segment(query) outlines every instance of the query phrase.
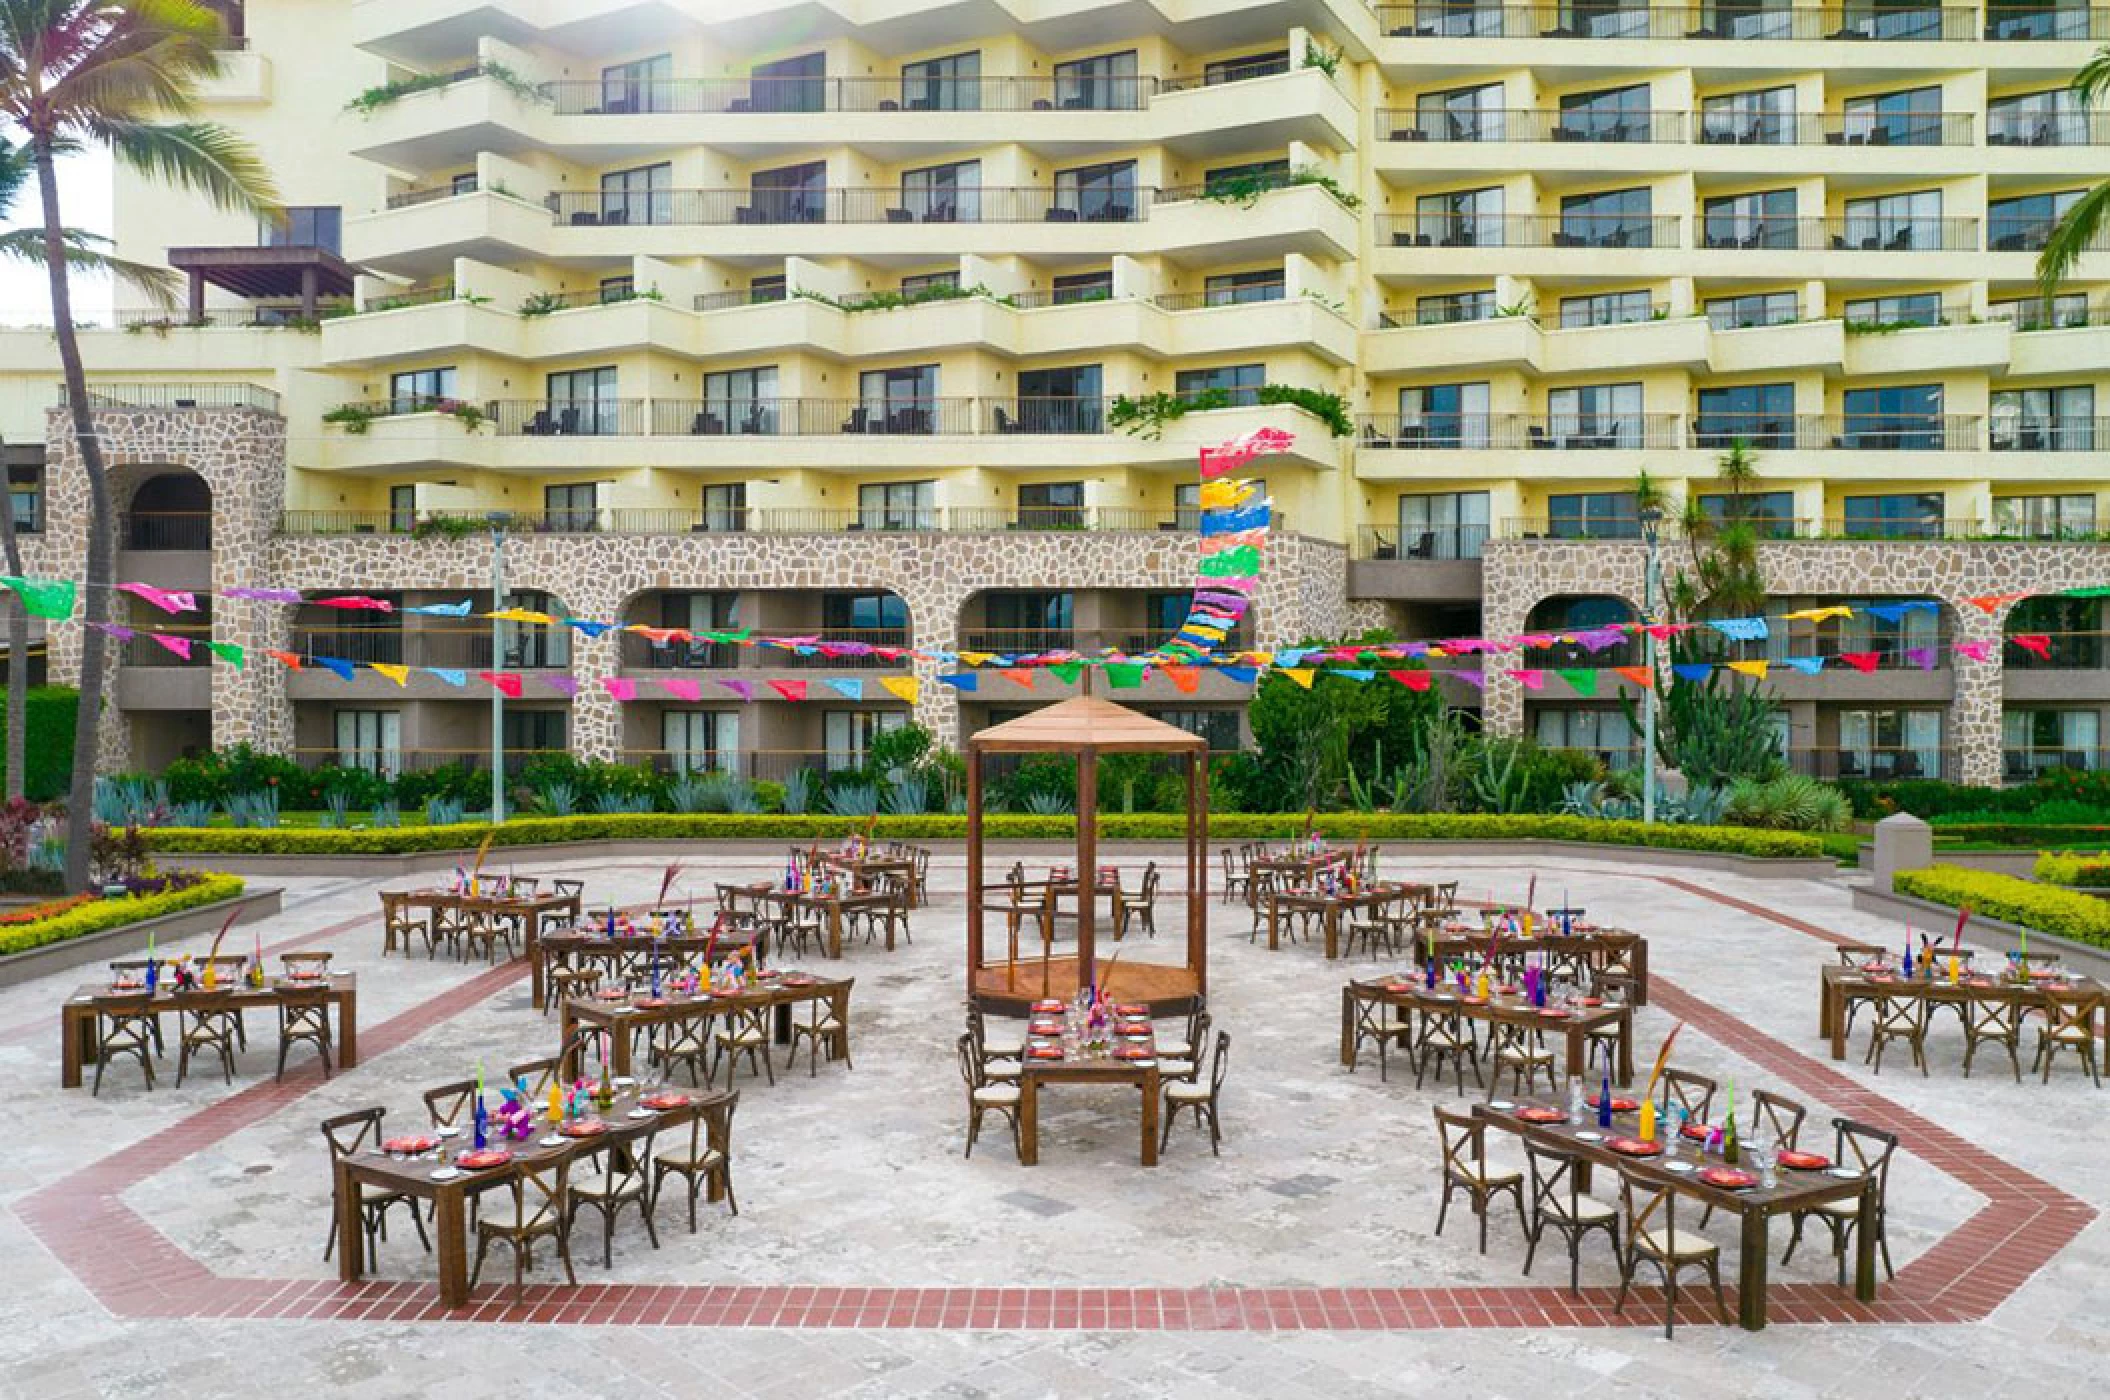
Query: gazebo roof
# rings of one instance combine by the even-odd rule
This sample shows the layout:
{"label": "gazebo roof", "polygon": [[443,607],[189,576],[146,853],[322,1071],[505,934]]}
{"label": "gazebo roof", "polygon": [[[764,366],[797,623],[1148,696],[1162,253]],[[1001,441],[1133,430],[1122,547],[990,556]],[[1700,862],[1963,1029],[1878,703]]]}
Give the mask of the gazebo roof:
{"label": "gazebo roof", "polygon": [[976,733],[966,741],[970,751],[999,752],[1189,752],[1206,750],[1206,741],[1198,735],[1098,697],[1077,696]]}

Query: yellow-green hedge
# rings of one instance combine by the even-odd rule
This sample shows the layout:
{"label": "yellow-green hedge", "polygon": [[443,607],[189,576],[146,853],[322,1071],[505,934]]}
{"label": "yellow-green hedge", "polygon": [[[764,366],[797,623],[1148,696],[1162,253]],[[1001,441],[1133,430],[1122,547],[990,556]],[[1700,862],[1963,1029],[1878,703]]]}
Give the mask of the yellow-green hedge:
{"label": "yellow-green hedge", "polygon": [[2034,870],[2036,880],[2055,885],[2101,887],[2110,885],[2110,853],[2100,853],[2092,857],[2082,855],[2047,851],[2039,854]]}
{"label": "yellow-green hedge", "polygon": [[2110,901],[2014,876],[1941,865],[1896,874],[1894,887],[1898,892],[1954,907],[1970,906],[1974,912],[1994,919],[2110,948]]}
{"label": "yellow-green hedge", "polygon": [[241,895],[246,885],[238,876],[214,873],[181,890],[149,896],[99,900],[44,920],[0,930],[0,954],[14,953],[74,939],[129,924],[157,919]]}
{"label": "yellow-green hedge", "polygon": [[[1315,819],[1318,829],[1337,841],[1436,841],[1560,840],[1609,845],[1728,853],[1766,858],[1820,859],[1825,853],[1822,841],[1805,833],[1599,820],[1569,816],[1328,813]],[[596,840],[828,840],[864,829],[864,818],[771,814],[624,814],[517,820],[497,827],[494,848]],[[492,829],[489,825],[464,824],[352,830],[275,828],[157,828],[144,833],[151,850],[170,853],[321,855],[387,854],[475,849]],[[1211,836],[1219,840],[1282,839],[1304,830],[1304,814],[1223,814],[1210,820]],[[957,815],[880,816],[875,833],[882,838],[913,840],[959,839],[966,835],[966,817]],[[1073,817],[1005,814],[989,816],[984,829],[992,839],[1072,839],[1075,829]],[[1102,838],[1168,841],[1181,839],[1184,818],[1173,814],[1102,815],[1099,828]]]}

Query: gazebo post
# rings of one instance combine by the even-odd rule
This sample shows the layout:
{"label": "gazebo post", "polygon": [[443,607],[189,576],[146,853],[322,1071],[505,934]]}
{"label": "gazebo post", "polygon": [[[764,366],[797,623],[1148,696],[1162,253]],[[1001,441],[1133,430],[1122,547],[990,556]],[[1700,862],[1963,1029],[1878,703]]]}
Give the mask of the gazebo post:
{"label": "gazebo post", "polygon": [[983,817],[982,806],[984,753],[970,748],[967,757],[967,806],[968,824],[966,854],[966,939],[968,970],[968,994],[971,1001],[976,996],[979,972],[983,962]]}
{"label": "gazebo post", "polygon": [[1076,805],[1079,908],[1078,915],[1078,991],[1090,987],[1096,982],[1095,934],[1097,885],[1096,881],[1097,753],[1095,748],[1085,747],[1079,753],[1077,761],[1077,798]]}

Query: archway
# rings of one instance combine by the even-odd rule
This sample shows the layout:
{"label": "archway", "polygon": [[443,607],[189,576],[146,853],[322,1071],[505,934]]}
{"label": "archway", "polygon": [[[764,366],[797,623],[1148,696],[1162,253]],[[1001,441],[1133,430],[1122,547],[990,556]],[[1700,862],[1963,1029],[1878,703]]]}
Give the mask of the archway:
{"label": "archway", "polygon": [[207,550],[212,547],[213,492],[209,484],[197,473],[181,468],[162,468],[141,480],[131,495],[123,520],[121,539],[125,548],[144,551]]}

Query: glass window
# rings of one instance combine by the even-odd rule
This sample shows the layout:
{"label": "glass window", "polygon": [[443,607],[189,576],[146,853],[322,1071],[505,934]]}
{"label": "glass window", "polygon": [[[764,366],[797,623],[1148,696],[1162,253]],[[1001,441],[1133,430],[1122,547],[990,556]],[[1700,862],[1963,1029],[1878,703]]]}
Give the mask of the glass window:
{"label": "glass window", "polygon": [[1701,27],[1696,37],[1725,37],[1739,39],[1792,38],[1791,7],[1787,0],[1715,0],[1701,6]]}
{"label": "glass window", "polygon": [[1481,558],[1488,532],[1490,515],[1490,495],[1486,492],[1449,492],[1400,496],[1398,506],[1400,534],[1398,556],[1405,559],[1453,560]]}
{"label": "glass window", "polygon": [[8,468],[9,496],[17,530],[26,533],[37,533],[42,531],[42,468],[37,466],[21,465]]}
{"label": "glass window", "polygon": [[600,179],[601,201],[600,220],[603,224],[626,225],[667,224],[672,222],[672,166],[669,162],[606,173]]}
{"label": "glass window", "polygon": [[2006,777],[2024,782],[2057,768],[2093,770],[2101,766],[2098,711],[2083,709],[2007,710],[2003,715],[2003,747],[2006,753]]}
{"label": "glass window", "polygon": [[1495,292],[1491,289],[1442,294],[1417,298],[1414,324],[1425,325],[1475,321],[1493,318],[1496,312]]}
{"label": "glass window", "polygon": [[1395,447],[1461,448],[1480,449],[1490,445],[1490,384],[1486,382],[1403,387],[1399,395],[1400,432]]}
{"label": "glass window", "polygon": [[1175,390],[1180,397],[1189,398],[1214,391],[1224,393],[1230,406],[1249,406],[1258,403],[1258,390],[1266,381],[1265,366],[1260,363],[1181,371],[1176,374]]}
{"label": "glass window", "polygon": [[2066,39],[2078,41],[2091,39],[2091,17],[2094,11],[2084,4],[2062,3],[2057,0],[2026,1],[2019,4],[1996,4],[1988,7],[1986,34],[1991,39],[2022,40]]}
{"label": "glass window", "polygon": [[1942,194],[1934,190],[1846,200],[1843,234],[1834,240],[1834,247],[1864,250],[1940,249],[1941,243]]}
{"label": "glass window", "polygon": [[2086,293],[2066,293],[2053,296],[2048,306],[2043,298],[2037,297],[1992,302],[1989,307],[1989,315],[2014,322],[2017,329],[2022,331],[2079,327],[2089,324],[2090,316]]}
{"label": "glass window", "polygon": [[1994,535],[2007,538],[2040,539],[2090,539],[2096,535],[2096,497],[2092,494],[1997,497],[1992,502]]}
{"label": "glass window", "polygon": [[731,711],[669,710],[662,713],[662,746],[670,766],[677,773],[720,771],[735,772],[739,761],[739,714]]}
{"label": "glass window", "polygon": [[2034,633],[2048,636],[2052,640],[2050,655],[2042,657],[2020,648],[2007,648],[2005,664],[2010,669],[2047,670],[2098,669],[2102,662],[2102,604],[2100,600],[2041,596],[2020,601],[2004,622],[2005,636]]}
{"label": "glass window", "polygon": [[1938,710],[1843,710],[1839,716],[1839,776],[1887,780],[1918,777],[1941,777],[1943,770],[1941,750],[1944,715]]}
{"label": "glass window", "polygon": [[550,373],[547,377],[547,408],[538,412],[541,431],[532,435],[563,434],[613,435],[621,430],[620,403],[617,398],[617,370],[614,366],[593,369]]}
{"label": "glass window", "polygon": [[936,431],[938,365],[920,365],[861,372],[860,377],[860,403],[852,412],[852,423],[846,430],[895,434],[925,435]]}
{"label": "glass window", "polygon": [[601,113],[659,112],[669,109],[672,90],[672,55],[659,55],[622,64],[603,67],[602,75]]}
{"label": "glass window", "polygon": [[1270,189],[1286,184],[1291,173],[1288,159],[1279,159],[1212,168],[1205,171],[1203,185],[1206,190],[1222,190],[1228,188],[1234,191]]}
{"label": "glass window", "polygon": [[1651,247],[1653,226],[1651,220],[1651,191],[1646,187],[1562,197],[1560,227],[1553,238],[1556,246],[1585,247]]}
{"label": "glass window", "polygon": [[712,372],[705,375],[701,427],[704,434],[773,435],[778,431],[778,370],[776,366],[763,366],[744,370]]}
{"label": "glass window", "polygon": [[1993,251],[2038,250],[2043,248],[2052,229],[2067,210],[2081,199],[2086,191],[2070,190],[2056,193],[1991,200],[1988,205],[1988,248]]}
{"label": "glass window", "polygon": [[787,278],[780,274],[753,277],[748,290],[750,304],[763,304],[781,302],[787,298]]}
{"label": "glass window", "polygon": [[1211,752],[1230,752],[1242,747],[1238,711],[1225,709],[1168,709],[1151,712],[1160,721],[1205,739]]}
{"label": "glass window", "polygon": [[1556,141],[1644,142],[1652,139],[1649,85],[1639,84],[1617,88],[1563,96],[1560,100],[1559,119],[1552,133]]}
{"label": "glass window", "polygon": [[1786,448],[1795,445],[1794,387],[1790,382],[1701,389],[1697,395],[1698,420],[1695,426],[1698,447],[1723,449],[1739,442],[1762,448]]}
{"label": "glass window", "polygon": [[1074,626],[1074,595],[1065,591],[992,592],[984,597],[985,625],[1002,640],[990,643],[1000,647],[1010,645],[1012,649],[1046,649],[1068,645],[1067,637]]}
{"label": "glass window", "polygon": [[[552,624],[500,623],[505,669],[567,669],[571,662],[571,628],[563,622]],[[554,595],[538,590],[516,590],[508,593],[509,606],[562,619],[569,612]],[[553,512],[571,512],[578,523],[570,528],[589,530],[595,528],[593,487],[584,486],[585,497],[571,497],[568,505],[561,496],[551,508]],[[565,747],[560,736],[556,748]]]}
{"label": "glass window", "polygon": [[750,205],[735,213],[737,221],[767,224],[824,222],[826,217],[826,163],[817,161],[755,172],[750,177]]}
{"label": "glass window", "polygon": [[337,206],[289,206],[283,209],[283,222],[266,221],[261,227],[260,245],[266,247],[316,248],[334,254],[341,254],[341,208]]}
{"label": "glass window", "polygon": [[1204,86],[1210,86],[1287,73],[1290,67],[1290,55],[1286,49],[1209,62],[1204,66]]}
{"label": "glass window", "polygon": [[1921,608],[1905,612],[1891,619],[1866,610],[1871,603],[1897,601],[1890,599],[1847,598],[1836,600],[1855,609],[1852,618],[1830,619],[1818,625],[1816,643],[1819,651],[1827,655],[1839,652],[1878,653],[1887,665],[1900,666],[1912,664],[1904,653],[1913,649],[1937,649],[1943,636],[1939,613]]}
{"label": "glass window", "polygon": [[389,521],[388,528],[391,533],[408,533],[415,528],[416,520],[416,486],[406,485],[391,486],[389,493]]}
{"label": "glass window", "polygon": [[1416,242],[1424,246],[1501,246],[1504,242],[1504,190],[1493,188],[1418,196],[1416,203]]}
{"label": "glass window", "polygon": [[1551,390],[1548,395],[1548,421],[1543,439],[1551,446],[1561,448],[1637,448],[1643,445],[1642,384],[1637,383],[1579,386]]}
{"label": "glass window", "polygon": [[1945,498],[1939,493],[1902,494],[1844,497],[1845,534],[1858,538],[1940,538],[1945,530]]}
{"label": "glass window", "polygon": [[1083,527],[1085,502],[1084,483],[1077,482],[1025,483],[1018,487],[1017,525],[1025,529],[1077,529]]}
{"label": "glass window", "polygon": [[1560,305],[1560,326],[1565,329],[1629,324],[1653,319],[1655,311],[1650,292],[1644,289],[1563,298]]}
{"label": "glass window", "polygon": [[1610,768],[1623,769],[1638,764],[1638,745],[1631,726],[1622,711],[1611,709],[1547,707],[1537,709],[1535,715],[1535,735],[1540,747],[1589,751]]}
{"label": "glass window", "polygon": [[748,527],[747,508],[744,482],[705,485],[701,492],[701,523],[706,531],[715,533],[744,531]]}
{"label": "glass window", "polygon": [[1494,83],[1444,91],[1420,94],[1417,98],[1412,139],[1458,142],[1475,141],[1500,141],[1505,139],[1506,119],[1503,83]]}
{"label": "glass window", "polygon": [[1278,268],[1263,268],[1249,271],[1208,276],[1205,281],[1204,302],[1212,306],[1281,301],[1285,291],[1284,273]]}
{"label": "glass window", "polygon": [[[904,599],[890,592],[866,591],[825,593],[822,599],[823,627],[829,630],[852,630],[865,633],[882,632],[896,634],[896,640],[905,639],[909,625],[909,613]],[[911,486],[927,486],[931,483],[906,483]]]}
{"label": "glass window", "polygon": [[1794,91],[1793,87],[1776,87],[1704,98],[1702,106],[1701,141],[1710,144],[1793,144],[1796,134]]}
{"label": "glass window", "polygon": [[2090,143],[2092,124],[2086,111],[2071,88],[2061,87],[2034,93],[1990,99],[1987,112],[1986,135],[1987,145],[2074,145]]}
{"label": "glass window", "polygon": [[1841,129],[1827,137],[1835,144],[1916,145],[1942,144],[1943,130],[1941,89],[1935,85],[1882,94],[1850,98],[1844,102]]}
{"label": "glass window", "polygon": [[339,709],[334,714],[336,761],[339,766],[358,768],[391,779],[399,775],[401,768],[400,712],[393,710],[355,710]]}
{"label": "glass window", "polygon": [[1783,189],[1707,199],[1703,206],[1702,245],[1708,248],[1751,248],[1792,249],[1798,245],[1797,196],[1793,189]]}
{"label": "glass window", "polygon": [[1049,217],[1056,221],[1068,220],[1127,222],[1137,217],[1138,203],[1135,161],[1121,161],[1057,171],[1055,179],[1055,202]]}
{"label": "glass window", "polygon": [[455,367],[449,366],[422,370],[395,373],[391,375],[390,412],[407,413],[429,410],[444,400],[453,400],[455,393]]}
{"label": "glass window", "polygon": [[1945,445],[1942,385],[1931,384],[1845,390],[1842,399],[1845,415],[1843,440],[1838,445],[1851,450],[1941,450]]}
{"label": "glass window", "polygon": [[1549,533],[1555,539],[1639,539],[1641,535],[1638,507],[1634,492],[1563,493],[1547,497]]}
{"label": "glass window", "polygon": [[946,57],[903,64],[901,76],[901,106],[907,110],[978,110],[982,107],[979,52],[969,52]]}
{"label": "glass window", "polygon": [[1076,304],[1108,300],[1113,296],[1113,277],[1110,269],[1080,274],[1060,275],[1051,279],[1052,303],[1058,305]]}
{"label": "glass window", "polygon": [[1845,303],[1844,318],[1850,327],[1927,327],[1947,324],[1947,317],[1938,292],[1920,292],[1851,300]]}
{"label": "glass window", "polygon": [[868,530],[927,530],[936,528],[935,481],[913,481],[863,484],[859,488],[859,509],[856,527]]}
{"label": "glass window", "polygon": [[980,217],[980,161],[967,161],[906,171],[901,176],[901,198],[908,215],[917,222],[978,222]]}
{"label": "glass window", "polygon": [[998,430],[1043,433],[1097,433],[1103,431],[1104,415],[1101,365],[1090,365],[1022,371],[1018,374],[1018,397],[1015,421],[998,421]]}
{"label": "glass window", "polygon": [[1991,448],[1996,451],[2090,451],[2095,445],[2092,385],[2065,387],[1997,390],[1991,396]]}
{"label": "glass window", "polygon": [[906,276],[901,279],[899,290],[904,297],[914,297],[920,294],[941,290],[958,290],[961,286],[958,270]]}
{"label": "glass window", "polygon": [[592,483],[544,486],[544,512],[549,528],[563,532],[584,532],[594,530],[598,522],[598,506],[597,485]]}
{"label": "glass window", "polygon": [[830,710],[823,717],[827,769],[831,771],[863,768],[873,741],[881,734],[901,729],[908,723],[907,711],[899,709],[880,710]]}
{"label": "glass window", "polygon": [[752,110],[767,112],[818,112],[826,109],[825,53],[814,53],[754,66],[751,72]]}
{"label": "glass window", "polygon": [[1063,110],[1132,110],[1142,106],[1136,50],[1121,52],[1054,64],[1055,106]]}
{"label": "glass window", "polygon": [[1792,538],[1795,534],[1794,498],[1791,491],[1773,492],[1719,493],[1702,494],[1698,497],[1704,517],[1717,526],[1738,523],[1751,525],[1761,538]]}
{"label": "glass window", "polygon": [[1711,328],[1718,331],[1789,324],[1800,318],[1797,294],[1791,290],[1748,294],[1707,300],[1706,308]]}

